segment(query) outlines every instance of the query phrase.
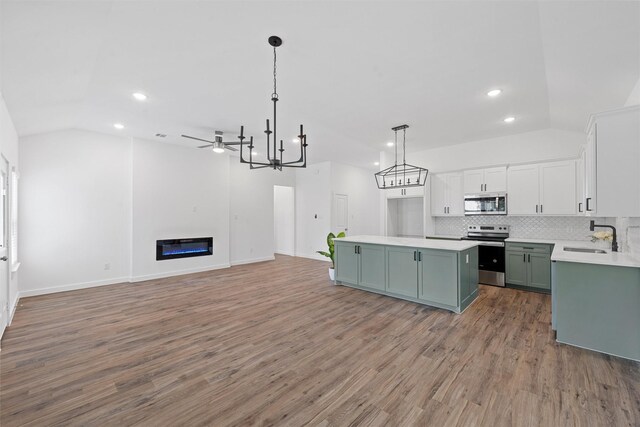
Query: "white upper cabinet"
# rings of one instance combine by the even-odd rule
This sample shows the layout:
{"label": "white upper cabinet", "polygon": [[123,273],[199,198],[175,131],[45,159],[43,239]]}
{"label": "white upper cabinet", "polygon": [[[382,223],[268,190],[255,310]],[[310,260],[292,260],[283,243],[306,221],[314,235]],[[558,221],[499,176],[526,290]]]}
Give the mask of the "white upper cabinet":
{"label": "white upper cabinet", "polygon": [[521,165],[521,166],[508,167],[507,213],[513,215],[535,215],[539,213],[539,169],[538,165]]}
{"label": "white upper cabinet", "polygon": [[584,209],[586,215],[596,215],[596,209],[597,200],[596,193],[596,157],[597,153],[596,146],[596,126],[595,122],[587,134],[587,145],[584,153],[585,159],[584,186]]}
{"label": "white upper cabinet", "polygon": [[540,198],[539,208],[540,214],[553,215],[575,215],[577,211],[576,206],[576,161],[570,160],[571,161],[556,162],[543,164],[539,166],[540,170],[539,174],[540,180],[539,194]]}
{"label": "white upper cabinet", "polygon": [[464,194],[477,194],[503,192],[507,191],[507,167],[493,167],[495,168],[490,168],[464,171]]}
{"label": "white upper cabinet", "polygon": [[610,112],[594,115],[590,120],[588,127],[587,151],[586,196],[585,202],[589,201],[589,214],[605,217],[640,217],[640,106],[634,106]]}
{"label": "white upper cabinet", "polygon": [[387,199],[394,198],[422,197],[424,197],[425,191],[425,186],[416,186],[414,187],[399,188],[389,189],[383,190],[385,195]]}
{"label": "white upper cabinet", "polygon": [[586,148],[582,148],[580,157],[577,161],[576,166],[576,186],[577,208],[577,215],[585,215],[585,206],[586,192],[585,188],[586,176],[585,166],[586,158]]}
{"label": "white upper cabinet", "polygon": [[576,205],[576,164],[574,160],[539,164],[513,166],[508,169],[508,197],[507,202],[508,214],[515,215],[573,215],[577,212]]}
{"label": "white upper cabinet", "polygon": [[463,173],[447,173],[445,174],[433,174],[431,178],[431,212],[433,216],[464,215]]}

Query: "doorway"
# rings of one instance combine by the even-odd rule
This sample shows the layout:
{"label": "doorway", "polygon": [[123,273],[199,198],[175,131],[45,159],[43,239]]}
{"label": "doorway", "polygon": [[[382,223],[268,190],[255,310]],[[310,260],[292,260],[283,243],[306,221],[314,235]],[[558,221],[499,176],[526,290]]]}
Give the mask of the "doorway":
{"label": "doorway", "polygon": [[344,194],[339,194],[333,194],[333,199],[332,230],[336,235],[341,232],[345,232],[345,234],[348,234],[348,228],[349,226],[348,221],[349,217],[348,208],[348,195]]}
{"label": "doorway", "polygon": [[295,194],[294,187],[274,185],[274,253],[292,256],[295,256]]}

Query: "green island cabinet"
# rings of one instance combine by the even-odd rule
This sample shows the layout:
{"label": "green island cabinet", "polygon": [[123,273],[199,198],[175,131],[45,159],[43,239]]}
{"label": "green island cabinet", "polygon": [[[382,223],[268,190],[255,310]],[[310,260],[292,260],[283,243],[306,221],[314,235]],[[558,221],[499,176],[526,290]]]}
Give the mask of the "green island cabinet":
{"label": "green island cabinet", "polygon": [[537,244],[513,242],[507,242],[505,249],[505,281],[509,285],[547,292],[551,293],[551,256],[553,245],[545,244]]}
{"label": "green island cabinet", "polygon": [[447,250],[376,244],[367,244],[335,240],[336,262],[336,281],[341,284],[360,289],[450,310],[459,314],[476,299],[478,291],[478,248],[474,247],[461,251]]}
{"label": "green island cabinet", "polygon": [[553,308],[558,342],[572,345],[640,362],[640,268],[609,265],[554,261]]}

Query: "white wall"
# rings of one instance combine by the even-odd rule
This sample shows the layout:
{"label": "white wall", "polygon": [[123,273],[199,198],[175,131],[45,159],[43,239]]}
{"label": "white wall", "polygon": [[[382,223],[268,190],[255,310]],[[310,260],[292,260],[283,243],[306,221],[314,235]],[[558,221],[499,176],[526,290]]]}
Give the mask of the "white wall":
{"label": "white wall", "polygon": [[274,255],[274,185],[295,186],[295,171],[286,168],[281,171],[275,171],[269,168],[254,170],[250,170],[248,164],[241,164],[236,157],[232,157],[230,169],[230,264],[238,264],[273,259]]}
{"label": "white wall", "polygon": [[369,170],[333,162],[331,162],[331,188],[332,194],[344,194],[348,195],[348,235],[361,235],[365,234],[374,235],[378,234],[380,216],[378,206],[378,199],[380,191],[377,187],[374,176],[374,172]]}
{"label": "white wall", "polygon": [[[209,150],[198,150],[152,141],[134,140],[132,166],[132,267],[131,276],[133,281],[162,277],[229,266],[229,158],[225,155],[217,155]],[[213,256],[207,256],[156,261],[156,240],[166,239],[213,236]]]}
{"label": "white wall", "polygon": [[631,92],[625,104],[625,106],[637,105],[640,104],[640,78],[639,78]]}
{"label": "white wall", "polygon": [[[18,151],[18,137],[13,122],[1,93],[0,94],[0,154],[6,158],[9,164],[9,172],[14,168],[20,173]],[[19,271],[9,273],[8,311],[7,315],[9,324],[17,305],[18,297],[18,279]],[[9,270],[16,256],[20,254],[9,254],[9,260],[6,266]],[[3,325],[0,325],[0,336],[2,335]],[[9,187],[9,196],[13,190]],[[20,246],[19,253],[22,253]]]}
{"label": "white wall", "polygon": [[314,251],[326,250],[326,237],[330,230],[331,222],[331,162],[323,162],[313,165],[309,165],[306,169],[296,169],[296,191],[295,195],[296,211],[296,256],[301,256],[323,260],[327,259]]}
{"label": "white wall", "polygon": [[20,237],[21,273],[21,295],[123,281],[129,277],[131,190],[131,142],[127,139],[78,130],[69,130],[21,138],[21,180],[19,233]]}
{"label": "white wall", "polygon": [[[572,132],[553,129],[547,129],[538,131],[524,133],[497,138],[476,141],[415,152],[407,153],[407,162],[427,168],[431,172],[440,172],[492,166],[545,161],[579,157],[580,147],[586,143],[586,135],[581,132]],[[393,165],[393,152],[383,152],[381,167],[387,167]]]}
{"label": "white wall", "polygon": [[275,185],[273,195],[274,225],[273,229],[274,233],[274,252],[277,253],[291,256],[295,255],[295,187],[287,186],[283,186]]}

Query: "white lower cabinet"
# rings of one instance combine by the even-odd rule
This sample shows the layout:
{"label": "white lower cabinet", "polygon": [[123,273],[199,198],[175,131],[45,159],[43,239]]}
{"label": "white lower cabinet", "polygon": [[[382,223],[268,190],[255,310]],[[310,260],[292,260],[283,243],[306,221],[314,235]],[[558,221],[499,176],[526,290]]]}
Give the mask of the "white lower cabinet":
{"label": "white lower cabinet", "polygon": [[565,161],[515,166],[508,168],[508,214],[515,215],[575,215],[577,211],[576,200],[576,160]]}

